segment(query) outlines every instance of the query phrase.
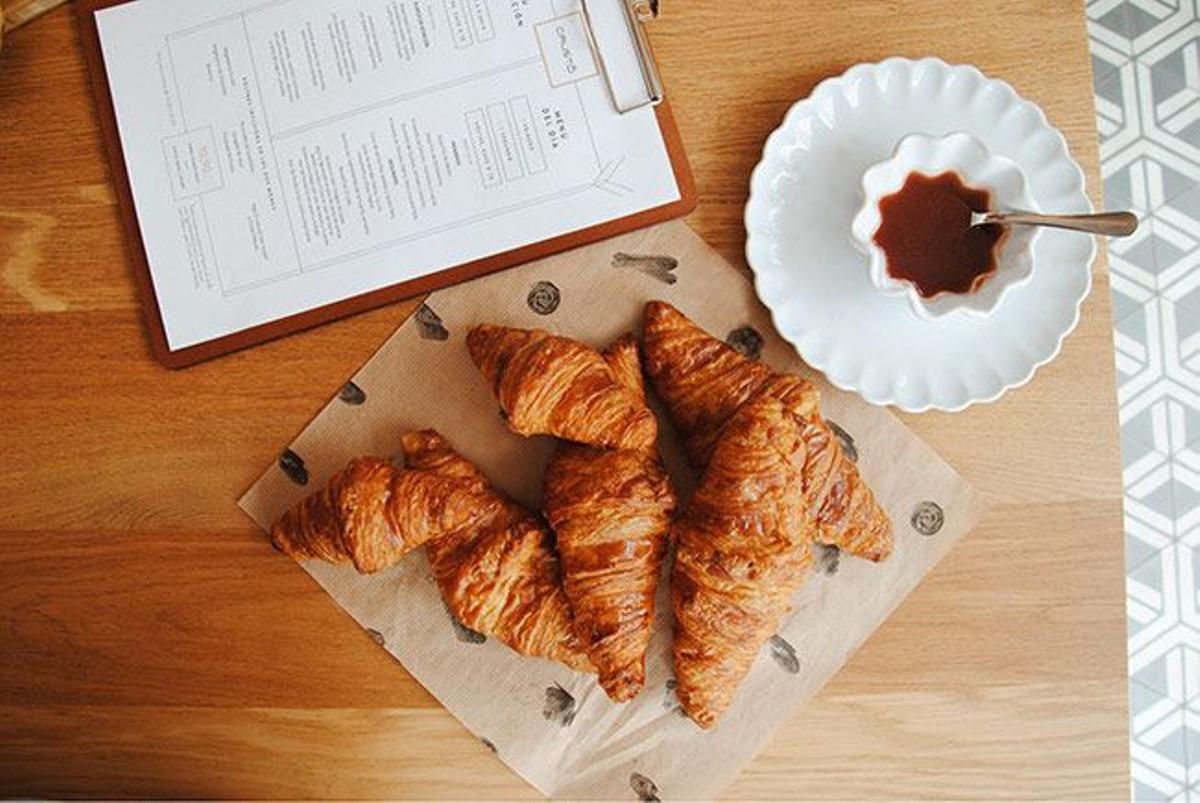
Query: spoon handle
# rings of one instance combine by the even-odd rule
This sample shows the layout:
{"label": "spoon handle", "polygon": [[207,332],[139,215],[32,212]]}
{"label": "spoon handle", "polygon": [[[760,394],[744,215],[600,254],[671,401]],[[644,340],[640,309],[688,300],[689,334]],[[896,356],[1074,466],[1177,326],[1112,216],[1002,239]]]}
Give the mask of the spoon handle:
{"label": "spoon handle", "polygon": [[986,215],[985,222],[1006,225],[1034,225],[1073,230],[1114,237],[1125,237],[1134,233],[1138,227],[1139,223],[1137,216],[1129,212],[1070,215],[1052,215],[1021,211],[989,213]]}

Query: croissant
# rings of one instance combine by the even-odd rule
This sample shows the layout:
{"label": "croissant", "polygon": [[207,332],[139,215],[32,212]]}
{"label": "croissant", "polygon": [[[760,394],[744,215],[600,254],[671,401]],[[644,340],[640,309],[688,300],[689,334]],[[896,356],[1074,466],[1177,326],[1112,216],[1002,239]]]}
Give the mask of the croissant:
{"label": "croissant", "polygon": [[[785,395],[791,387],[810,385],[798,376],[779,374],[745,357],[703,330],[670,304],[654,300],[645,306],[644,359],[647,371],[672,420],[684,437],[689,458],[699,469],[705,466],[723,427],[744,404],[763,394]],[[839,442],[820,414],[815,391],[807,398],[804,415],[809,416],[815,433],[830,444],[821,451],[820,471],[807,480],[813,487],[810,497],[818,540],[875,562],[886,558],[893,549],[892,524]]]}
{"label": "croissant", "polygon": [[674,661],[678,696],[684,712],[705,729],[712,726],[726,710],[764,643],[774,634],[811,562],[809,502],[801,491],[802,477],[811,458],[807,434],[812,425],[787,402],[765,394],[745,404],[726,425],[688,509],[675,527],[676,550],[671,579],[672,602],[675,616]]}
{"label": "croissant", "polygon": [[446,480],[462,482],[488,500],[482,519],[425,545],[434,575],[448,608],[465,626],[501,641],[520,654],[558,661],[578,671],[594,671],[575,631],[571,612],[562,587],[559,564],[552,545],[552,536],[537,518],[493,488],[474,465],[456,453],[439,433],[429,430],[405,434],[401,442],[408,466]]}
{"label": "croissant", "polygon": [[644,314],[644,363],[656,393],[666,406],[671,421],[683,437],[685,448],[693,465],[700,470],[706,465],[721,428],[743,404],[758,394],[773,378],[773,371],[765,365],[748,359],[698,326],[672,305],[661,301],[652,301],[646,304]]}
{"label": "croissant", "polygon": [[[599,683],[612,700],[624,703],[637,695],[645,683],[645,655],[650,639],[657,585],[677,498],[656,450],[602,450],[571,443],[560,443],[546,470],[543,507],[556,536],[564,574],[564,588],[574,614],[576,630],[599,674]],[[617,341],[604,354],[615,376],[641,399],[645,399],[636,341],[631,334]]]}
{"label": "croissant", "polygon": [[512,431],[522,435],[548,434],[591,446],[626,449],[648,449],[656,442],[657,422],[643,400],[616,380],[601,354],[577,341],[540,330],[526,330],[480,324],[468,333],[467,344],[472,359],[489,382]]}
{"label": "croissant", "polygon": [[878,504],[854,463],[845,454],[843,444],[820,415],[817,391],[809,382],[795,375],[779,374],[763,389],[761,395],[782,399],[795,414],[803,417],[807,424],[805,431],[808,455],[801,481],[803,494],[808,503],[807,513],[815,526],[815,541],[835,546],[855,556],[877,562],[886,559],[893,550],[893,532],[891,520]]}
{"label": "croissant", "polygon": [[324,488],[308,497],[276,521],[271,531],[271,540],[278,549],[298,559],[319,559],[335,563],[350,561],[360,573],[373,573],[396,563],[403,555],[430,540],[462,528],[473,526],[497,514],[497,504],[462,481],[398,468],[389,461],[369,457],[356,459],[334,476]]}

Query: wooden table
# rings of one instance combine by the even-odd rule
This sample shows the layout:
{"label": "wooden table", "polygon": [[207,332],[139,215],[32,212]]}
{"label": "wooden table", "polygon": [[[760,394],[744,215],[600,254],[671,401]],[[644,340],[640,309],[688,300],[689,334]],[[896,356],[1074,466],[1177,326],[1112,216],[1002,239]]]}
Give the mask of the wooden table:
{"label": "wooden table", "polygon": [[[62,8],[7,36],[0,60],[0,411],[0,795],[73,796],[529,797],[535,793],[489,754],[295,566],[272,551],[233,501],[411,309],[401,304],[180,373],[164,371],[149,358],[71,11]],[[1128,795],[1122,519],[1108,286],[1102,265],[1081,324],[1056,362],[1000,403],[959,414],[907,418],[993,503],[985,521],[727,791],[733,797],[1067,796],[1116,799]],[[690,222],[711,244],[742,265],[741,209],[761,144],[791,102],[855,62],[904,53],[973,62],[1042,105],[1099,187],[1088,52],[1079,0],[987,2],[865,0],[695,0],[668,4],[652,32],[703,197]]]}

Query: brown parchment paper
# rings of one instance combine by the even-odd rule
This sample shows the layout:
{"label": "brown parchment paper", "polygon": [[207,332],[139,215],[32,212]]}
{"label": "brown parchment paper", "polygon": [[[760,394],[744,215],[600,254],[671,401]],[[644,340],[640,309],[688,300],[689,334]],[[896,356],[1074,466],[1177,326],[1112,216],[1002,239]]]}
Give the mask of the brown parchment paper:
{"label": "brown parchment paper", "polygon": [[[360,576],[351,568],[306,561],[303,566],[331,596],[453,714],[521,776],[547,796],[608,799],[704,799],[717,795],[781,724],[819,690],[974,523],[982,507],[976,494],[953,470],[894,416],[814,377],[823,391],[823,410],[850,438],[862,471],[897,525],[894,557],[878,566],[824,548],[781,630],[764,649],[731,710],[715,729],[705,733],[680,714],[672,689],[669,615],[664,581],[660,588],[657,627],[647,661],[647,687],[634,702],[612,705],[593,679],[550,662],[520,657],[492,639],[485,639],[452,623],[433,582],[423,550],[375,576]],[[812,374],[775,333],[749,282],[680,221],[651,228],[438,292],[389,339],[240,500],[241,507],[264,528],[356,455],[396,456],[401,433],[426,426],[439,429],[499,486],[536,509],[550,438],[524,439],[507,432],[491,394],[467,356],[464,340],[468,327],[481,322],[550,329],[601,346],[639,325],[643,303],[654,298],[670,301],[711,332],[736,342],[776,368]],[[686,494],[694,483],[669,426],[664,426],[663,446],[672,475]]]}

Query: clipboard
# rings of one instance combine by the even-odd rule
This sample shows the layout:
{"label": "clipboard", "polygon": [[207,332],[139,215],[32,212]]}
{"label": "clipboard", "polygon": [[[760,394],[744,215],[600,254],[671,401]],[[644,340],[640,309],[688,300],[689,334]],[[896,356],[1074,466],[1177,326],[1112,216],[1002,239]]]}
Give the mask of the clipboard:
{"label": "clipboard", "polygon": [[424,295],[441,288],[686,215],[696,208],[698,196],[681,137],[662,88],[661,79],[643,25],[658,15],[658,0],[622,0],[647,90],[648,101],[627,107],[618,102],[607,66],[596,43],[586,0],[581,3],[590,43],[617,111],[623,114],[652,104],[681,197],[674,202],[509,250],[278,319],[194,345],[171,350],[155,290],[120,137],[113,98],[106,71],[95,11],[135,0],[77,0],[76,10],[105,148],[110,164],[136,285],[152,352],[158,361],[170,369],[183,368],[398,301]]}

